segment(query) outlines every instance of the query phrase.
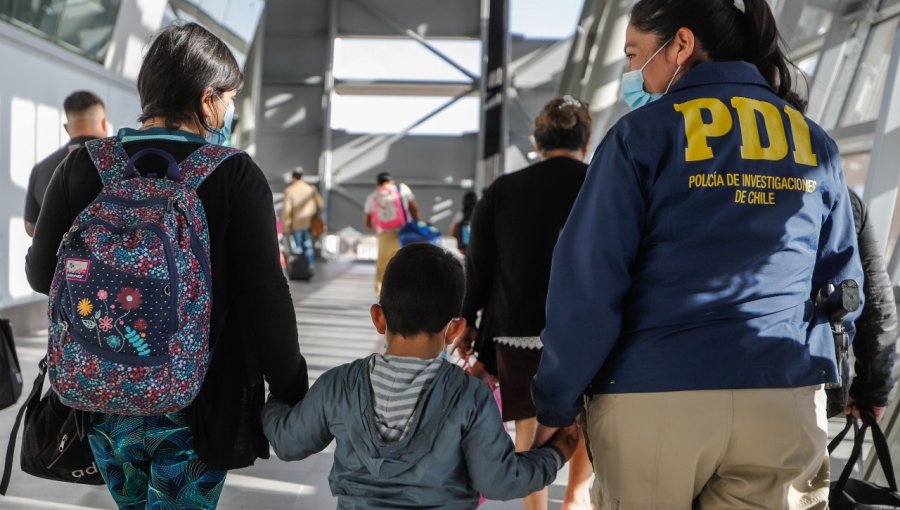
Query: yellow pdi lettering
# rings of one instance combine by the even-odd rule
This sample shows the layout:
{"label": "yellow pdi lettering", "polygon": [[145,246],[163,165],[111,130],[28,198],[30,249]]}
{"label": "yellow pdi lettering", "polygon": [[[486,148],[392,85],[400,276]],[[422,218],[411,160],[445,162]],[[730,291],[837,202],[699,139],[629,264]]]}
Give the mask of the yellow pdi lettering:
{"label": "yellow pdi lettering", "polygon": [[[725,103],[715,98],[700,98],[674,105],[674,109],[682,114],[684,118],[687,140],[685,156],[686,161],[701,161],[711,159],[715,156],[708,142],[708,138],[721,137],[731,131],[733,124],[732,116]],[[711,123],[704,123],[701,110],[707,110],[710,114]]]}
{"label": "yellow pdi lettering", "polygon": [[[784,126],[779,110],[772,103],[741,97],[732,97],[731,104],[737,110],[742,139],[741,154],[743,159],[750,160],[763,160],[778,161],[784,159],[788,153],[788,144]],[[762,147],[760,133],[757,118],[757,111],[763,118],[766,131],[769,141],[768,147]]]}
{"label": "yellow pdi lettering", "polygon": [[817,157],[812,148],[809,125],[801,112],[786,105],[784,109],[789,119],[795,148],[793,155],[795,162],[799,164],[811,166],[818,166]]}

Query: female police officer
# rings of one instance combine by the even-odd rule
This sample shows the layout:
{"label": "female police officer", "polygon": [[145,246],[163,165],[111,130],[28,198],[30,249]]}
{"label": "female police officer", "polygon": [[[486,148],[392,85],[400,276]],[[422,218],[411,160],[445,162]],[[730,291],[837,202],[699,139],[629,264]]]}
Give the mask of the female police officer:
{"label": "female police officer", "polygon": [[836,146],[820,127],[803,117],[803,104],[791,90],[791,79],[773,16],[765,0],[640,0],[633,9],[624,48],[629,65],[621,86],[626,100],[635,110],[614,125],[600,146],[555,251],[548,299],[543,358],[532,388],[541,428],[538,443],[559,427],[570,426],[582,409],[579,396],[587,392],[585,414],[597,480],[598,501],[603,509],[811,508],[825,505],[828,473],[820,473],[827,435],[822,385],[837,381],[833,341],[821,313],[817,313],[810,297],[828,283],[862,279],[850,206]]}

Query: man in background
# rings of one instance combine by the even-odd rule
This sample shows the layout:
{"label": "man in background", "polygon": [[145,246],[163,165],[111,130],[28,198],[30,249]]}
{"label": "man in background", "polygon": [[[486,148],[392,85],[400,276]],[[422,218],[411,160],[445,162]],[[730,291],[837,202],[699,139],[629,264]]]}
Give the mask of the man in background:
{"label": "man in background", "polygon": [[318,216],[321,209],[324,205],[324,201],[316,188],[302,180],[302,172],[296,170],[292,175],[292,181],[284,190],[284,202],[282,216],[284,233],[291,236],[291,249],[294,255],[305,255],[308,261],[310,271],[314,265],[313,237],[309,231],[314,218]]}
{"label": "man in background", "polygon": [[63,105],[66,117],[64,127],[70,138],[65,145],[42,160],[33,167],[30,177],[26,196],[24,216],[25,230],[29,236],[33,237],[35,227],[40,211],[46,189],[55,169],[66,157],[69,153],[84,145],[89,140],[107,136],[108,127],[104,103],[97,95],[88,91],[78,91],[69,95],[65,100]]}

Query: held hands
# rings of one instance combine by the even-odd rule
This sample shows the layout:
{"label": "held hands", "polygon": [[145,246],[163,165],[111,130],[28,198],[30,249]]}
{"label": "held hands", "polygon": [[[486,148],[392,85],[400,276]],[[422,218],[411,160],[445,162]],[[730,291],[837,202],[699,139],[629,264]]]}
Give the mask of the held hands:
{"label": "held hands", "polygon": [[556,427],[549,427],[538,423],[535,435],[535,438],[530,448],[538,448],[543,446],[549,442],[557,432],[560,429]]}
{"label": "held hands", "polygon": [[451,355],[458,352],[461,357],[466,358],[473,352],[475,339],[477,335],[477,328],[468,325],[462,333],[453,340],[452,347],[450,353]]}
{"label": "held hands", "polygon": [[[853,398],[849,396],[847,405],[844,411],[846,416],[851,414],[857,418],[857,419],[861,419],[859,407],[855,404]],[[877,421],[880,421],[885,411],[885,407],[871,407],[871,411]]]}
{"label": "held hands", "polygon": [[577,425],[574,424],[566,428],[558,429],[556,433],[552,438],[550,445],[554,446],[560,449],[567,462],[571,459],[579,443],[579,437],[580,431]]}
{"label": "held hands", "polygon": [[538,448],[550,444],[560,449],[563,453],[567,461],[570,460],[578,444],[580,431],[576,421],[567,427],[561,428],[545,426],[539,423],[536,432],[534,441],[531,447]]}

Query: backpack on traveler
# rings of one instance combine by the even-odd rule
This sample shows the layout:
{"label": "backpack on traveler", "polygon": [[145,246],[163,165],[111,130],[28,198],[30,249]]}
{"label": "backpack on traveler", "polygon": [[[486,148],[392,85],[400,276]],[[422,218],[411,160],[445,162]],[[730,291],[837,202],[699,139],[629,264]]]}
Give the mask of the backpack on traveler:
{"label": "backpack on traveler", "polygon": [[[197,396],[206,372],[210,355],[209,334],[212,288],[207,221],[196,190],[220,163],[241,151],[216,145],[204,145],[179,164],[165,151],[147,148],[129,157],[117,136],[88,142],[85,146],[104,183],[100,195],[78,215],[70,230],[64,236],[57,253],[57,267],[50,290],[48,368],[51,385],[65,405],[87,411],[127,415],[163,415],[185,408]],[[148,154],[167,161],[157,173],[145,178],[136,172],[134,163]]]}
{"label": "backpack on traveler", "polygon": [[372,222],[373,226],[377,232],[397,230],[404,226],[407,222],[406,215],[406,210],[399,186],[379,186],[374,193],[373,202],[371,210]]}

